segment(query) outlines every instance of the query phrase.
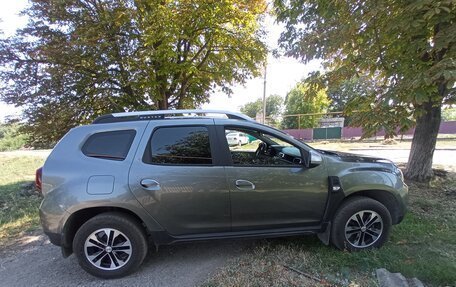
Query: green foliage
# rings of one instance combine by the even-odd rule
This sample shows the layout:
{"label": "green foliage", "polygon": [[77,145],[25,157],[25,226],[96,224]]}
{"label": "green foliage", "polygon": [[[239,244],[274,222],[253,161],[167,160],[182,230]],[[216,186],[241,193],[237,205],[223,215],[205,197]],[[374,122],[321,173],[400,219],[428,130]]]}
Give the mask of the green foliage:
{"label": "green foliage", "polygon": [[28,136],[20,131],[21,126],[15,122],[14,124],[0,124],[0,151],[5,151],[16,150],[21,148],[25,146]]}
{"label": "green foliage", "polygon": [[[414,119],[412,118],[410,110],[406,107],[399,105],[395,107],[391,107],[391,102],[382,98],[376,98],[374,94],[363,97],[357,97],[348,102],[346,109],[346,113],[350,118],[350,126],[359,127],[363,127],[363,133],[362,138],[375,136],[377,132],[383,129],[385,132],[385,138],[391,138],[399,133],[403,133],[410,129],[415,123]],[[361,106],[362,110],[358,110]]]}
{"label": "green foliage", "polygon": [[371,88],[368,84],[368,79],[362,78],[352,78],[347,80],[346,80],[335,86],[328,82],[328,96],[331,100],[329,108],[330,111],[344,111],[349,101],[355,98],[368,96],[371,92]]}
{"label": "green foliage", "polygon": [[209,100],[209,94],[219,89],[229,94],[233,83],[243,83],[247,79],[260,73],[266,54],[261,20],[266,10],[265,0],[226,0],[222,1],[188,0],[173,1],[141,0],[107,0],[53,1],[31,0],[31,6],[24,11],[30,20],[26,28],[18,31],[15,36],[0,41],[0,79],[5,84],[0,87],[1,99],[8,103],[24,107],[27,130],[31,132],[31,142],[38,147],[53,145],[70,127],[89,122],[101,114],[123,111],[198,107]]}
{"label": "green foliage", "polygon": [[[280,36],[280,49],[286,54],[307,62],[313,59],[322,59],[326,72],[322,77],[326,78],[325,82],[338,83],[357,77],[365,76],[376,82],[375,94],[370,95],[370,100],[362,100],[357,103],[356,110],[365,110],[369,113],[358,123],[364,127],[365,135],[370,134],[373,129],[380,129],[389,125],[399,124],[402,131],[410,126],[410,118],[416,121],[415,134],[406,174],[408,178],[421,181],[429,178],[432,173],[432,157],[440,121],[442,105],[455,103],[456,95],[456,0],[432,0],[398,1],[393,0],[373,1],[349,0],[345,1],[307,0],[286,1],[282,0],[274,0],[274,8],[278,21],[285,24],[286,30]],[[393,136],[396,126],[388,126],[387,136]],[[405,119],[394,119],[398,117]]]}
{"label": "green foliage", "polygon": [[443,121],[456,121],[456,108],[447,108],[442,111],[442,117]]}
{"label": "green foliage", "polygon": [[[289,2],[278,0],[274,2],[278,21],[286,23],[286,31],[281,35],[280,42],[281,49],[287,54],[308,61],[315,58],[322,58],[329,72],[324,76],[333,83],[346,81],[361,75],[369,77],[378,83],[374,100],[368,104],[388,105],[393,109],[408,110],[416,117],[427,111],[426,103],[431,102],[434,106],[453,102],[455,98],[456,64],[456,23],[456,3],[450,0],[438,1],[421,0],[409,2],[399,1],[373,1],[365,2],[357,0],[343,1],[309,1],[303,0]],[[371,120],[364,124],[369,125],[379,118],[375,114],[371,114]]]}
{"label": "green foliage", "polygon": [[[282,110],[283,100],[281,96],[277,95],[271,95],[266,98],[266,117],[271,118],[275,118],[280,115]],[[245,114],[252,118],[255,118],[257,113],[261,113],[263,109],[263,103],[262,99],[257,99],[256,101],[248,103],[241,107],[240,111]]]}
{"label": "green foliage", "polygon": [[325,89],[316,89],[307,83],[300,82],[288,93],[285,102],[285,108],[284,117],[282,121],[282,128],[286,129],[309,128],[317,127],[318,121],[321,117],[321,115],[309,116],[291,116],[287,117],[287,115],[322,113],[326,113],[330,103]]}
{"label": "green foliage", "polygon": [[241,113],[242,113],[252,118],[255,118],[257,113],[261,112],[262,110],[262,101],[263,100],[259,99],[253,102],[249,102],[244,105],[240,108]]}
{"label": "green foliage", "polygon": [[[355,77],[339,82],[330,82],[324,83],[323,87],[328,87],[328,96],[331,101],[329,108],[329,111],[334,112],[347,112],[342,115],[345,117],[344,126],[359,126],[356,121],[353,123],[353,117],[348,114],[353,113],[358,113],[363,111],[359,109],[360,105],[356,102],[360,98],[372,97],[375,93],[376,89],[376,82],[366,77]],[[353,100],[355,103],[350,104]]]}

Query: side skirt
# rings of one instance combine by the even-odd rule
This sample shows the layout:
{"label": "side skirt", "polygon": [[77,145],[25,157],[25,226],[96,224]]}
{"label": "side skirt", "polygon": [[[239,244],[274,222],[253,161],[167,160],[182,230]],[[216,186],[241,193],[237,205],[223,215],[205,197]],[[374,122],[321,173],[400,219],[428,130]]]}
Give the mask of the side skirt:
{"label": "side skirt", "polygon": [[316,234],[323,231],[321,226],[311,226],[313,227],[288,228],[264,230],[244,231],[237,231],[216,233],[198,234],[174,236],[165,231],[153,232],[151,235],[153,240],[156,245],[167,245],[187,242],[204,241],[212,240],[231,239],[250,238],[248,239],[263,238],[270,238],[291,236]]}

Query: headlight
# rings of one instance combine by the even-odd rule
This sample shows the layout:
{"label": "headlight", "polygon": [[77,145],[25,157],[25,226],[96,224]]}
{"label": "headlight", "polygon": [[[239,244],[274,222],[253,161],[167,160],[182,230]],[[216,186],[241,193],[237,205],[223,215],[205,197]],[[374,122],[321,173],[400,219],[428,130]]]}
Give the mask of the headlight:
{"label": "headlight", "polygon": [[379,159],[375,160],[375,162],[380,163],[382,163],[391,164],[395,166],[393,162],[391,160],[385,159]]}
{"label": "headlight", "polygon": [[395,165],[392,166],[394,166],[394,170],[393,171],[396,175],[401,177],[402,181],[404,181],[404,177],[403,173],[401,169]]}

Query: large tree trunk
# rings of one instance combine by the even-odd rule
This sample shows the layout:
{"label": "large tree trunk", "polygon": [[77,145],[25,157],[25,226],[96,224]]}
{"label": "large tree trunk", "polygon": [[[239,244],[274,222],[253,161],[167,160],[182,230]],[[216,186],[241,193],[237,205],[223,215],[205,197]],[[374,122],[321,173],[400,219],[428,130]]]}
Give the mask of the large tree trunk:
{"label": "large tree trunk", "polygon": [[416,127],[414,134],[409,158],[405,175],[406,178],[412,180],[422,182],[430,180],[433,175],[432,168],[432,162],[438,133],[441,120],[441,105],[433,106],[430,102],[423,105],[423,114],[417,118]]}

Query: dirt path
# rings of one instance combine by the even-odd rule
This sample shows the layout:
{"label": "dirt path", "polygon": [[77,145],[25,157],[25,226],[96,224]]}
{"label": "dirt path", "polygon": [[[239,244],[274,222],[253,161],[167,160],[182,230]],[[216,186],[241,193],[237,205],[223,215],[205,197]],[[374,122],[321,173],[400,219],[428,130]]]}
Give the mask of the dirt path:
{"label": "dirt path", "polygon": [[252,241],[242,241],[236,240],[186,244],[160,247],[158,252],[152,249],[139,271],[127,277],[114,280],[101,280],[86,273],[80,268],[74,255],[66,259],[62,258],[59,248],[50,244],[44,235],[38,235],[29,239],[31,243],[26,244],[18,250],[4,254],[0,258],[0,286],[111,286],[194,286],[199,285],[203,282],[215,271],[226,264],[227,260],[240,255],[241,251]]}

